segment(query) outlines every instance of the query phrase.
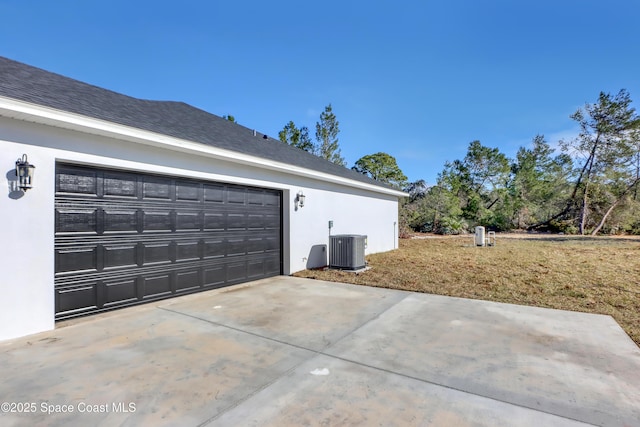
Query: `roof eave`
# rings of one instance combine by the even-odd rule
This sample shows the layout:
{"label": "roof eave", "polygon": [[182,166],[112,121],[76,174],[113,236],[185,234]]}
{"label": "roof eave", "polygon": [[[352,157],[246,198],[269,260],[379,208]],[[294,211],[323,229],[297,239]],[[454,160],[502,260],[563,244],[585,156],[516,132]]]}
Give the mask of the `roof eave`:
{"label": "roof eave", "polygon": [[330,174],[241,153],[187,140],[85,116],[6,97],[0,96],[0,116],[37,123],[96,135],[119,139],[141,144],[198,155],[269,170],[310,178],[397,197],[408,197],[407,193],[393,189],[346,178]]}

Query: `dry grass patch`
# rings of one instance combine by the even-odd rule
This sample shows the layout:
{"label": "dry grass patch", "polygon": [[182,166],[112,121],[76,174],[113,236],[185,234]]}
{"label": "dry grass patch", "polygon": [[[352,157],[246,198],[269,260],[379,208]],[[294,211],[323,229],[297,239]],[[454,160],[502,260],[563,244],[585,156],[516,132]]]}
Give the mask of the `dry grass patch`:
{"label": "dry grass patch", "polygon": [[370,270],[357,274],[332,270],[320,271],[316,270],[299,272],[295,276],[467,298],[610,315],[617,321],[636,343],[640,346],[640,239],[633,238],[583,237],[558,236],[543,238],[509,238],[499,235],[496,247],[475,248],[470,237],[449,237],[407,240],[401,240],[399,250],[367,256]]}

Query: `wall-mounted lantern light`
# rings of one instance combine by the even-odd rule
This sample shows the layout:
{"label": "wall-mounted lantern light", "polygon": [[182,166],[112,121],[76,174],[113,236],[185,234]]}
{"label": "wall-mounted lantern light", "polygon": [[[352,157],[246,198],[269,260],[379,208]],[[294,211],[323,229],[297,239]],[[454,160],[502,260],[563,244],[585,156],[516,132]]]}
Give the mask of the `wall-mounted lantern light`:
{"label": "wall-mounted lantern light", "polygon": [[26,192],[28,189],[32,188],[34,172],[35,166],[30,164],[27,160],[27,155],[23,154],[22,158],[19,158],[16,162],[16,175],[18,179],[18,188]]}
{"label": "wall-mounted lantern light", "polygon": [[299,191],[297,194],[295,201],[300,208],[304,207],[305,201],[305,196],[302,191]]}

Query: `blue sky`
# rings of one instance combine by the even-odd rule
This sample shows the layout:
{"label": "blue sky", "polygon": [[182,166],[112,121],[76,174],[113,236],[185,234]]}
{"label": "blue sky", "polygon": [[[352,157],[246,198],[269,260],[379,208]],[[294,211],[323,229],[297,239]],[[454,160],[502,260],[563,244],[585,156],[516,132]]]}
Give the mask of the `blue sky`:
{"label": "blue sky", "polygon": [[411,181],[422,179],[433,185],[446,160],[463,159],[468,143],[476,139],[513,157],[519,146],[528,145],[536,134],[544,134],[552,145],[578,131],[568,116],[586,102],[595,102],[600,91],[615,93],[622,88],[628,89],[637,108],[640,97],[640,5],[637,0],[546,0],[348,1],[182,1],[178,2],[137,0],[75,1],[0,0],[0,55],[122,93],[146,99],[183,101],[218,115],[233,114],[239,123],[274,137],[290,119],[313,132],[320,113],[330,102],[340,123],[339,144],[350,168],[359,157],[381,151],[391,154]]}

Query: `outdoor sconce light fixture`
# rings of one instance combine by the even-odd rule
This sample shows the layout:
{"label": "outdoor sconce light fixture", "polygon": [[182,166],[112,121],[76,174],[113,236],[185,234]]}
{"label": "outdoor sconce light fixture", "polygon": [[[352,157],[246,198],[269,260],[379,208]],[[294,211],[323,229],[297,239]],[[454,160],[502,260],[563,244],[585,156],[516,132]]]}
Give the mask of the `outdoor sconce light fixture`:
{"label": "outdoor sconce light fixture", "polygon": [[26,192],[28,189],[32,188],[33,179],[35,166],[30,164],[27,160],[27,155],[23,154],[22,158],[19,158],[16,162],[16,175],[18,179],[18,188]]}
{"label": "outdoor sconce light fixture", "polygon": [[297,193],[296,200],[297,204],[300,208],[304,207],[305,201],[305,196],[302,191],[300,191]]}

